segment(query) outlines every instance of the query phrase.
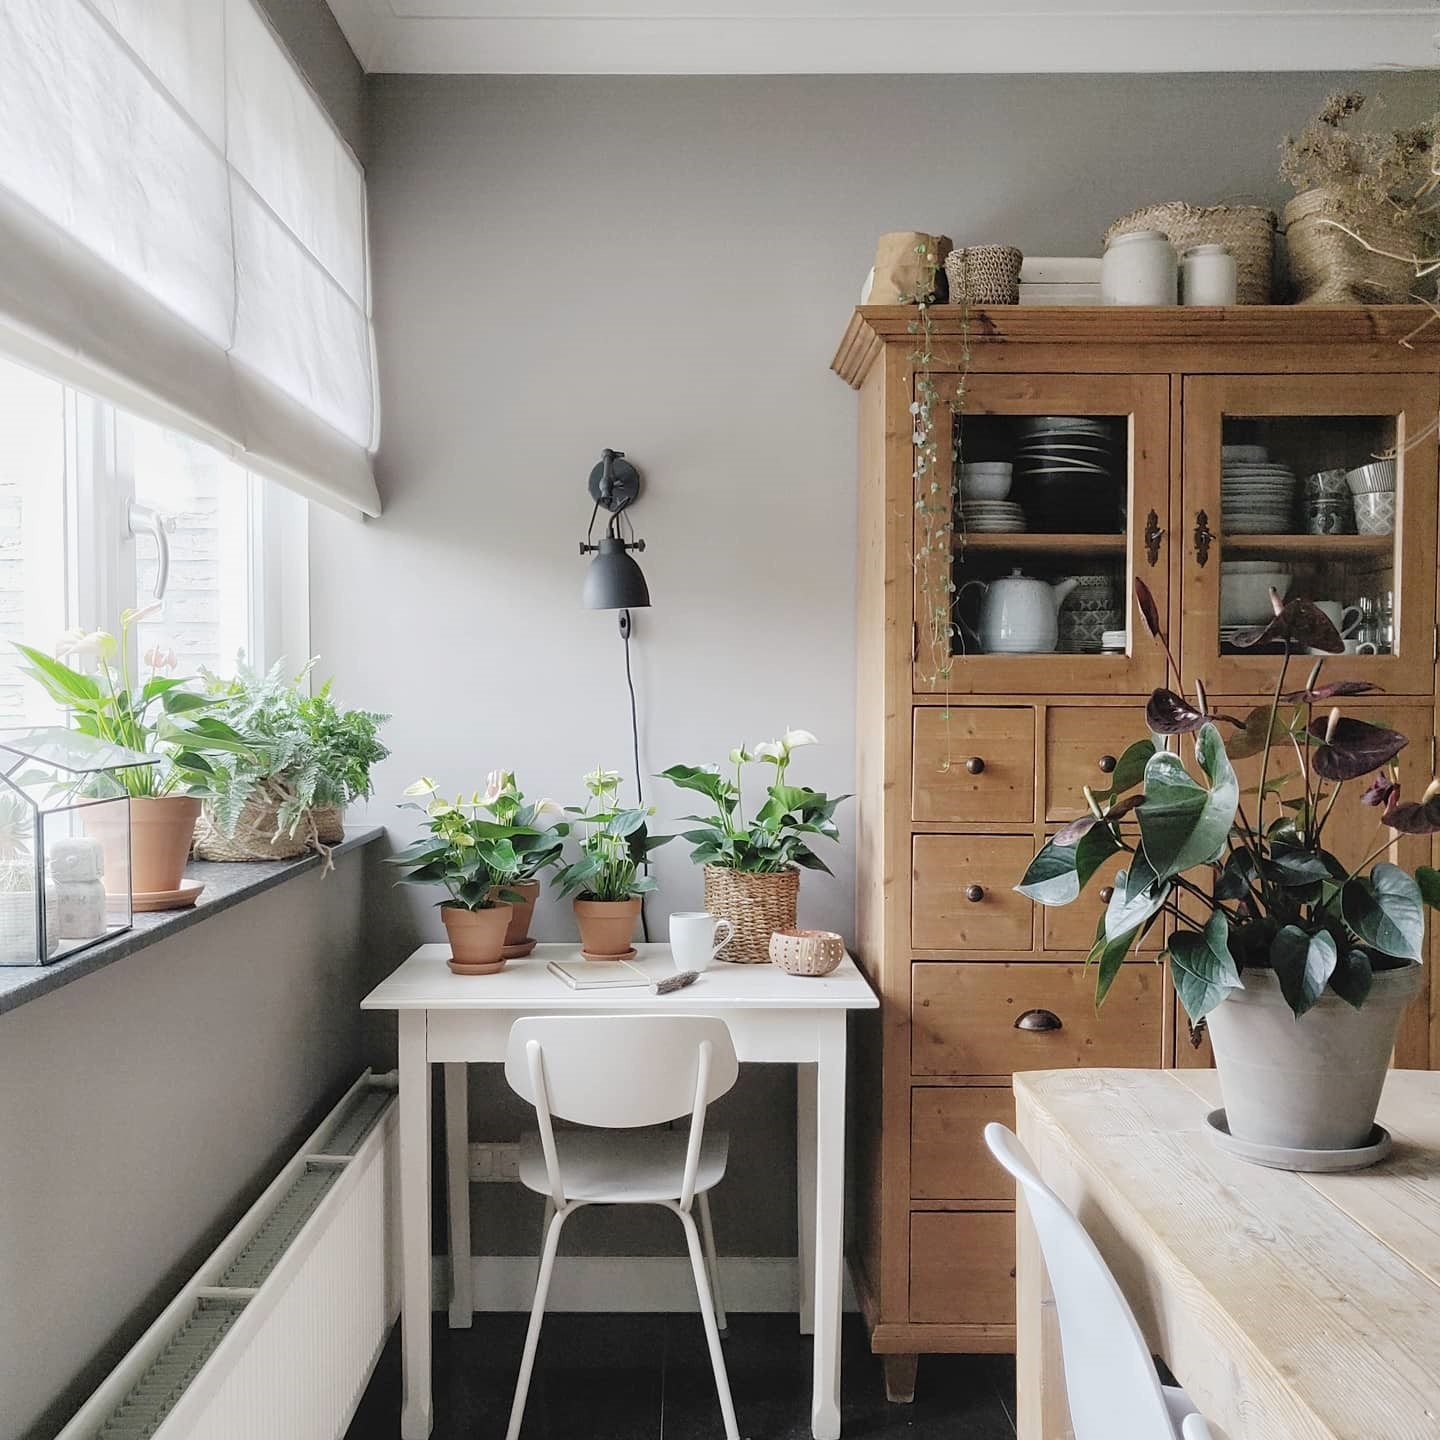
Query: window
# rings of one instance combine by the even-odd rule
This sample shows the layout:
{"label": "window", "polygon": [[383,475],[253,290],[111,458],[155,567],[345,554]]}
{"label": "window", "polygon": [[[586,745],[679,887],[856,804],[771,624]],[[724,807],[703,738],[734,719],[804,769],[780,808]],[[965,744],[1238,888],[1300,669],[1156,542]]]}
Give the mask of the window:
{"label": "window", "polygon": [[22,641],[50,651],[67,628],[117,630],[121,611],[149,605],[161,591],[160,608],[137,626],[132,664],[154,647],[176,652],[179,674],[231,670],[240,652],[262,667],[284,656],[298,667],[308,657],[308,623],[304,611],[306,502],[199,442],[125,413],[15,364],[0,359],[0,727],[53,723],[60,718],[46,697],[19,674],[11,642]]}

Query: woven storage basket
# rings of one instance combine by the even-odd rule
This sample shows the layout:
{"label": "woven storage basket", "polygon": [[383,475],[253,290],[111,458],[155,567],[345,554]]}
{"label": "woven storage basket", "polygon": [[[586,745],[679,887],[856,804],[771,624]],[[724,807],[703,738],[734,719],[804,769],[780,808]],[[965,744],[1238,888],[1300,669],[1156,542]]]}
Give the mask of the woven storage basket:
{"label": "woven storage basket", "polygon": [[1413,294],[1430,292],[1431,283],[1418,281],[1415,264],[1374,253],[1328,220],[1340,221],[1377,248],[1398,256],[1427,254],[1427,240],[1421,228],[1377,213],[1355,223],[1343,215],[1324,186],[1306,191],[1289,202],[1283,213],[1288,267],[1296,304],[1396,304],[1409,302]]}
{"label": "woven storage basket", "polygon": [[815,930],[779,930],[772,934],[769,944],[769,955],[774,964],[789,974],[807,977],[823,977],[836,969],[844,957],[844,940],[838,933]]}
{"label": "woven storage basket", "polygon": [[795,929],[796,924],[799,878],[798,869],[766,874],[704,866],[704,908],[710,915],[730,920],[734,928],[734,939],[725,949],[723,958],[737,963],[764,964],[770,961],[770,937],[777,930]]}
{"label": "woven storage basket", "polygon": [[1272,292],[1276,217],[1272,210],[1253,205],[1196,207],[1184,202],[1165,202],[1141,208],[1115,221],[1105,232],[1105,244],[1120,235],[1151,229],[1165,233],[1178,253],[1197,244],[1224,244],[1236,261],[1238,304],[1269,304]]}
{"label": "woven storage basket", "polygon": [[944,261],[950,304],[956,304],[967,298],[971,305],[1002,305],[1017,304],[1019,300],[1019,276],[1023,258],[1022,252],[1013,246],[987,245],[958,248],[951,251]]}
{"label": "woven storage basket", "polygon": [[312,848],[337,844],[343,839],[343,816],[338,807],[324,807],[310,811],[297,827],[293,835],[281,834],[276,838],[276,803],[258,795],[246,804],[232,836],[214,825],[208,812],[203,810],[196,824],[193,851],[196,858],[209,861],[234,862],[296,859],[308,853]]}

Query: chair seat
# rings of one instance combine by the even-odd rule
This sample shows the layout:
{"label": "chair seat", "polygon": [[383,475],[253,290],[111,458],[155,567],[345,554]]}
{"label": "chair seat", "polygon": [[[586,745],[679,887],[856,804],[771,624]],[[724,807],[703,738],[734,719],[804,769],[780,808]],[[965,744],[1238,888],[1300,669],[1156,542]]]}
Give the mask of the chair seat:
{"label": "chair seat", "polygon": [[[678,1200],[683,1185],[688,1133],[680,1130],[601,1131],[560,1131],[555,1136],[562,1180],[567,1198],[594,1202],[643,1203]],[[728,1158],[728,1133],[708,1130],[703,1135],[695,1188],[696,1193],[705,1193],[723,1178]],[[531,1131],[521,1138],[518,1165],[519,1180],[529,1189],[545,1196],[550,1192],[540,1134]]]}

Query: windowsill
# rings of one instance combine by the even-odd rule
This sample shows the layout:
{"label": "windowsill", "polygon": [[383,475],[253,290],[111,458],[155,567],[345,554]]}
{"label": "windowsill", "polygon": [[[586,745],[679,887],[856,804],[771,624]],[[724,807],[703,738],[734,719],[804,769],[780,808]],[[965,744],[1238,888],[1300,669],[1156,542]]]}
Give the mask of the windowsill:
{"label": "windowsill", "polygon": [[[321,866],[321,857],[313,852],[297,860],[227,863],[192,861],[186,866],[186,879],[204,882],[205,889],[195,904],[187,909],[134,915],[132,929],[48,966],[0,967],[0,1014],[10,1011],[126,957],[199,924],[205,920]],[[385,833],[381,827],[346,829],[344,840],[330,851],[336,858],[372,843]]]}

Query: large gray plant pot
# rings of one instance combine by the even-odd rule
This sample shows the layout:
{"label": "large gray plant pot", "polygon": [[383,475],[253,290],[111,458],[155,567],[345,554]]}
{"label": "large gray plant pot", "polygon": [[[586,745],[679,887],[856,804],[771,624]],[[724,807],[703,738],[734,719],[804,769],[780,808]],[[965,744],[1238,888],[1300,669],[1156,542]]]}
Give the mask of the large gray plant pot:
{"label": "large gray plant pot", "polygon": [[1356,1149],[1369,1141],[1402,1013],[1420,990],[1424,968],[1416,962],[1403,968],[1375,973],[1371,995],[1358,1011],[1328,989],[1305,1015],[1296,1019],[1285,1000],[1273,971],[1246,969],[1243,990],[1235,990],[1207,1017],[1219,1076],[1229,1132],[1238,1139],[1262,1145],[1311,1150]]}

